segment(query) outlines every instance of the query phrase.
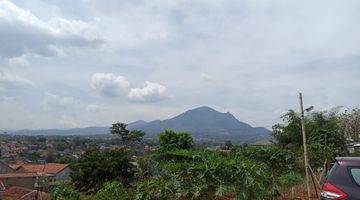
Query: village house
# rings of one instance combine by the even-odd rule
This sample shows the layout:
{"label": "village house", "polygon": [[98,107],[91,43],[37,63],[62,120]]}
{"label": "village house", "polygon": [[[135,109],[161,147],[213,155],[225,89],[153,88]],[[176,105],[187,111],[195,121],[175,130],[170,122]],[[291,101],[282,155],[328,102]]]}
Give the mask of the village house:
{"label": "village house", "polygon": [[68,164],[51,163],[43,164],[30,164],[8,165],[5,163],[0,161],[0,180],[6,188],[12,187],[13,186],[17,186],[26,188],[31,189],[35,189],[39,178],[44,178],[50,186],[54,181],[66,181],[70,179],[70,175],[71,171]]}
{"label": "village house", "polygon": [[70,175],[71,171],[68,164],[52,163],[48,163],[44,164],[30,164],[14,165],[10,165],[15,171],[17,173],[42,173],[51,175],[53,180],[60,181],[65,181],[70,179]]}
{"label": "village house", "polygon": [[7,189],[7,190],[0,193],[0,199],[4,199],[31,200],[37,199],[38,200],[45,200],[49,199],[47,193],[22,187],[17,186],[13,186]]}

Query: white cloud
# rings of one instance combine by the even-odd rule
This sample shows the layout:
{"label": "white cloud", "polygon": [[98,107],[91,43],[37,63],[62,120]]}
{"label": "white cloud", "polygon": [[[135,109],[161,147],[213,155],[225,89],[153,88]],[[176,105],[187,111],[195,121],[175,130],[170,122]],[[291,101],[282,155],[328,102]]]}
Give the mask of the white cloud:
{"label": "white cloud", "polygon": [[[37,87],[27,87],[25,92],[13,89],[0,94],[13,96],[24,101],[25,105],[32,105],[43,100],[41,94],[45,91],[66,91],[68,96],[75,97],[76,109],[55,109],[48,112],[42,112],[41,108],[30,107],[29,111],[14,109],[13,116],[14,124],[4,120],[7,116],[0,118],[2,127],[50,127],[57,126],[61,114],[73,116],[83,122],[88,119],[98,119],[105,124],[110,124],[114,119],[127,120],[168,118],[175,112],[160,112],[175,107],[178,113],[195,105],[214,105],[233,112],[242,120],[256,125],[270,127],[281,115],[280,111],[298,107],[296,99],[298,90],[303,90],[307,104],[320,108],[333,105],[358,106],[360,82],[359,75],[360,30],[358,24],[360,1],[255,1],[251,0],[237,1],[166,1],[162,0],[144,1],[110,1],[105,4],[100,1],[73,1],[66,3],[59,1],[11,1],[0,0],[0,67],[13,64],[19,66],[22,62],[21,55],[25,55],[31,67],[12,69],[19,74],[5,75],[0,71],[0,89],[14,85],[25,85],[24,77],[36,81]],[[111,72],[125,75],[138,84],[146,80],[162,80],[167,88],[176,88],[176,98],[169,102],[158,104],[134,104],[130,101],[145,102],[144,86],[136,86],[129,95],[131,86],[122,87],[113,78],[97,80],[102,84],[92,84],[93,91],[103,96],[118,96],[123,98],[109,99],[100,99],[83,92],[90,88],[89,79],[94,72]],[[90,112],[99,108],[80,102],[82,100],[108,108],[105,112]],[[106,38],[106,45],[97,48],[102,35]],[[0,110],[4,113],[13,112],[5,105]],[[22,117],[29,113],[29,120]],[[16,57],[12,62],[7,59]],[[130,113],[124,116],[124,112]]]}
{"label": "white cloud", "polygon": [[128,98],[133,101],[142,102],[155,102],[163,100],[168,98],[167,94],[166,96],[166,92],[167,88],[165,86],[158,83],[154,83],[152,82],[146,81],[146,86],[142,88],[132,88],[129,94],[128,93]]}
{"label": "white cloud", "polygon": [[101,109],[102,107],[98,105],[92,104],[91,105],[87,105],[86,108],[87,111],[92,112],[97,112],[101,111]]}
{"label": "white cloud", "polygon": [[0,88],[10,89],[15,88],[28,86],[32,86],[33,84],[31,81],[16,74],[6,71],[0,71]]}
{"label": "white cloud", "polygon": [[11,66],[28,66],[29,64],[28,59],[27,61],[26,55],[23,54],[23,55],[17,57],[13,57],[8,59],[8,64]]}
{"label": "white cloud", "polygon": [[44,56],[53,56],[58,55],[58,49],[69,47],[73,47],[96,46],[103,42],[103,40],[96,31],[96,26],[93,24],[78,20],[68,20],[60,17],[54,16],[48,21],[42,20],[29,11],[19,7],[10,1],[6,0],[2,0],[0,3],[0,57],[5,57],[9,58],[13,57],[17,57],[27,53],[31,53]]}
{"label": "white cloud", "polygon": [[208,82],[215,82],[215,79],[208,74],[204,73],[201,73],[200,76],[201,80]]}
{"label": "white cloud", "polygon": [[121,76],[116,76],[115,74],[109,73],[96,73],[92,75],[90,83],[91,88],[95,90],[96,92],[102,96],[109,97],[118,97],[123,95],[127,92],[130,85],[130,84],[125,77]]}
{"label": "white cloud", "polygon": [[69,128],[74,128],[78,127],[80,123],[77,121],[79,120],[74,117],[65,115],[62,115],[59,120],[58,122],[62,127]]}
{"label": "white cloud", "polygon": [[77,103],[74,99],[73,97],[66,97],[58,96],[58,95],[47,92],[44,95],[43,103],[43,107],[48,110],[53,109],[65,109],[72,108],[76,107]]}

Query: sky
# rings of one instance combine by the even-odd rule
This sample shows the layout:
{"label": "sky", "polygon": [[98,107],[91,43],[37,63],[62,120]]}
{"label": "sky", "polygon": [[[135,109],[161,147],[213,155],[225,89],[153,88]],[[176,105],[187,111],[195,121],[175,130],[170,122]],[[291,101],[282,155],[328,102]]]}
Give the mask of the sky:
{"label": "sky", "polygon": [[305,106],[313,105],[318,111],[340,106],[348,108],[359,106],[360,92],[360,1],[354,0],[335,1],[329,0],[275,0],[127,0],[64,0],[60,1],[52,0],[0,0],[0,129],[25,129],[66,128],[109,125],[115,121],[128,122],[140,120],[166,119],[189,109],[204,105],[212,107],[222,112],[230,112],[240,120],[255,126],[272,127],[288,109],[299,109],[298,92],[303,92]]}

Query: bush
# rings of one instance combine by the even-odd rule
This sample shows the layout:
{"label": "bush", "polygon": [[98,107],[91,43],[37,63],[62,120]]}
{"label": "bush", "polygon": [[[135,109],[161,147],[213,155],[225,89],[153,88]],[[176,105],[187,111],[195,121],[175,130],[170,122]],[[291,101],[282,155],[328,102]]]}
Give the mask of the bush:
{"label": "bush", "polygon": [[137,187],[137,199],[213,199],[218,197],[229,196],[241,199],[269,199],[276,195],[276,186],[272,175],[266,165],[250,161],[246,159],[241,160],[234,156],[202,150],[178,150],[165,153],[167,155],[161,158],[163,163],[161,166],[165,169],[165,173],[157,177],[140,182]]}
{"label": "bush", "polygon": [[273,173],[282,174],[294,170],[298,169],[297,157],[295,153],[289,150],[276,146],[271,146],[269,147],[250,147],[242,148],[235,150],[235,154],[238,159],[247,159],[265,164],[270,168]]}
{"label": "bush", "polygon": [[158,135],[159,142],[159,146],[160,150],[166,150],[184,149],[188,149],[192,148],[194,142],[192,137],[189,133],[183,132],[177,132],[170,130],[166,130]]}
{"label": "bush", "polygon": [[50,195],[52,200],[79,200],[81,199],[81,195],[80,194],[72,185],[67,184],[63,184],[55,187],[51,190]]}
{"label": "bush", "polygon": [[134,193],[129,189],[124,187],[122,183],[115,181],[111,181],[113,182],[108,182],[104,184],[102,188],[93,196],[89,199],[98,200],[130,200],[134,199]]}
{"label": "bush", "polygon": [[295,186],[300,184],[303,183],[304,179],[304,177],[300,174],[292,172],[290,172],[285,174],[284,174],[280,176],[278,180],[279,180],[279,185],[286,188],[289,187]]}

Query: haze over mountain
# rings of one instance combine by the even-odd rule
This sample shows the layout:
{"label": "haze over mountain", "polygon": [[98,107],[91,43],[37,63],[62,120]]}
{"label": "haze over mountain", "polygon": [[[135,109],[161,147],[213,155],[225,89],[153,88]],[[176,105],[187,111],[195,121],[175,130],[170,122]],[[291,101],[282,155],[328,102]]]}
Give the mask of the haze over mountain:
{"label": "haze over mountain", "polygon": [[[192,134],[196,139],[203,140],[216,140],[220,141],[229,140],[240,141],[244,142],[253,141],[265,140],[269,139],[270,131],[262,127],[253,127],[236,119],[230,112],[224,113],[219,112],[209,107],[204,106],[189,110],[175,117],[165,120],[158,120],[147,122],[140,120],[129,124],[128,127],[131,130],[142,130],[146,132],[146,137],[155,138],[158,133],[169,128],[176,131],[186,131]],[[8,131],[12,134],[33,135],[84,135],[105,134],[109,134],[109,127],[88,127],[86,128],[78,128],[63,130],[56,129],[38,130],[30,130]]]}
{"label": "haze over mountain", "polygon": [[162,131],[168,129],[179,131],[186,131],[191,133],[196,139],[209,139],[222,140],[226,139],[239,140],[252,140],[265,139],[269,137],[270,131],[261,127],[253,127],[236,119],[231,113],[221,113],[209,107],[199,107],[188,111],[187,111],[173,118],[162,121],[158,120],[146,123],[139,121],[128,125],[130,130],[136,129],[145,131],[149,136],[153,136]]}

